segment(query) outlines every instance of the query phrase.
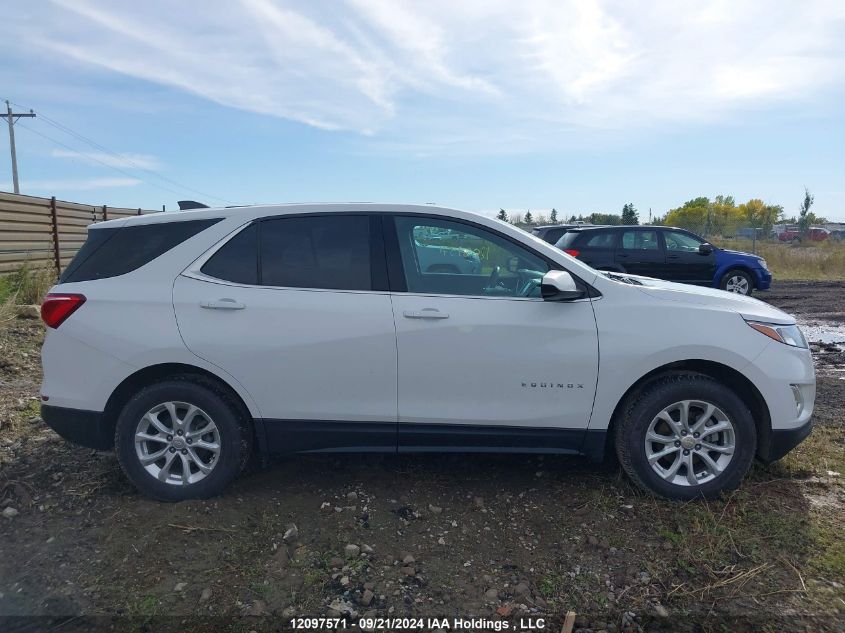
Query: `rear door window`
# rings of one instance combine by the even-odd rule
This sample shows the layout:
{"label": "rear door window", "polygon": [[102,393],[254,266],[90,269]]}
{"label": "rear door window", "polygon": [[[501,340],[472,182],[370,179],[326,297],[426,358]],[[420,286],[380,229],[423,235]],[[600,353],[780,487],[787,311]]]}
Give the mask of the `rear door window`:
{"label": "rear door window", "polygon": [[261,221],[260,234],[260,284],[270,286],[348,290],[369,290],[373,289],[370,250],[370,221],[367,215],[333,215],[281,218]]}
{"label": "rear door window", "polygon": [[623,233],[621,241],[621,248],[625,250],[659,250],[660,246],[658,240],[658,236],[656,231],[650,231],[639,230],[635,231],[627,231]]}

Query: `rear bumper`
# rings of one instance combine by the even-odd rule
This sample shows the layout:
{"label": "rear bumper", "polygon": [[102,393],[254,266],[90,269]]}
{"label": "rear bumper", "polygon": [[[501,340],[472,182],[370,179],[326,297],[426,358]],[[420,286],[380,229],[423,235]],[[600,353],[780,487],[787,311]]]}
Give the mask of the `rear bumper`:
{"label": "rear bumper", "polygon": [[758,453],[760,460],[767,464],[777,461],[783,457],[810,435],[813,425],[811,418],[802,426],[792,429],[773,429],[768,442],[768,446],[763,446]]}
{"label": "rear bumper", "polygon": [[114,428],[105,421],[102,412],[89,411],[41,404],[41,416],[45,423],[65,439],[80,445],[99,450],[112,450],[114,443]]}

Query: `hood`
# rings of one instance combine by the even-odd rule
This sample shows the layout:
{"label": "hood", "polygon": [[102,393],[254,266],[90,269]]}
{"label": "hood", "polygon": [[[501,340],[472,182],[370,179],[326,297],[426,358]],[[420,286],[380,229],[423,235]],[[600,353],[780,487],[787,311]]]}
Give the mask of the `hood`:
{"label": "hood", "polygon": [[748,257],[756,259],[763,259],[763,257],[761,256],[746,252],[727,249],[719,249],[719,251],[733,255],[737,256],[741,256]]}
{"label": "hood", "polygon": [[754,298],[717,289],[677,283],[646,277],[630,275],[614,275],[635,280],[639,284],[631,287],[659,300],[673,301],[704,306],[714,309],[730,310],[740,314],[745,319],[789,325],[796,322],[794,317],[766,303]]}

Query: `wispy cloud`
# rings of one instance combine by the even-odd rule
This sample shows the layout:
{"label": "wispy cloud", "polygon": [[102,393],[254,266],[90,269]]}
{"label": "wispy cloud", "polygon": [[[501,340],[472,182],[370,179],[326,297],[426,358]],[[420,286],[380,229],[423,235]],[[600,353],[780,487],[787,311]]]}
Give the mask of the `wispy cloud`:
{"label": "wispy cloud", "polygon": [[[89,178],[75,179],[43,180],[21,181],[20,186],[24,192],[44,192],[71,191],[84,191],[137,186],[142,183],[140,179],[115,177],[116,178]],[[0,190],[9,192],[13,189],[11,181],[6,183],[0,183]]]}
{"label": "wispy cloud", "polygon": [[323,3],[261,0],[209,0],[201,5],[153,0],[144,3],[54,0],[54,6],[34,20],[7,20],[0,32],[23,45],[56,54],[85,67],[94,67],[180,89],[230,107],[290,119],[328,130],[349,130],[376,137],[385,149],[414,147],[421,153],[436,151],[507,151],[557,145],[598,133],[612,137],[665,124],[738,120],[749,110],[764,111],[803,102],[842,85],[845,74],[845,4],[837,0],[750,0],[742,3],[720,0],[701,5],[662,0],[645,4],[596,0],[428,0],[341,0]]}
{"label": "wispy cloud", "polygon": [[151,155],[132,153],[112,154],[104,152],[83,152],[59,149],[54,149],[51,153],[52,157],[78,160],[93,165],[102,165],[111,167],[135,169],[156,170],[162,166],[156,157]]}

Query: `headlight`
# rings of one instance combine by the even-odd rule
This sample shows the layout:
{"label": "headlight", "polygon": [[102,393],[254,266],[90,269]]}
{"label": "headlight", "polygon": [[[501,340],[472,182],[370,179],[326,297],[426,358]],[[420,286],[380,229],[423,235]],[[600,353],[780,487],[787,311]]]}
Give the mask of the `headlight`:
{"label": "headlight", "polygon": [[748,325],[763,334],[779,342],[792,346],[800,348],[807,349],[808,345],[803,335],[797,325],[786,325],[770,324],[753,321],[747,321]]}
{"label": "headlight", "polygon": [[758,261],[760,265],[763,269],[768,270],[767,263],[765,259],[761,258],[759,258]]}

